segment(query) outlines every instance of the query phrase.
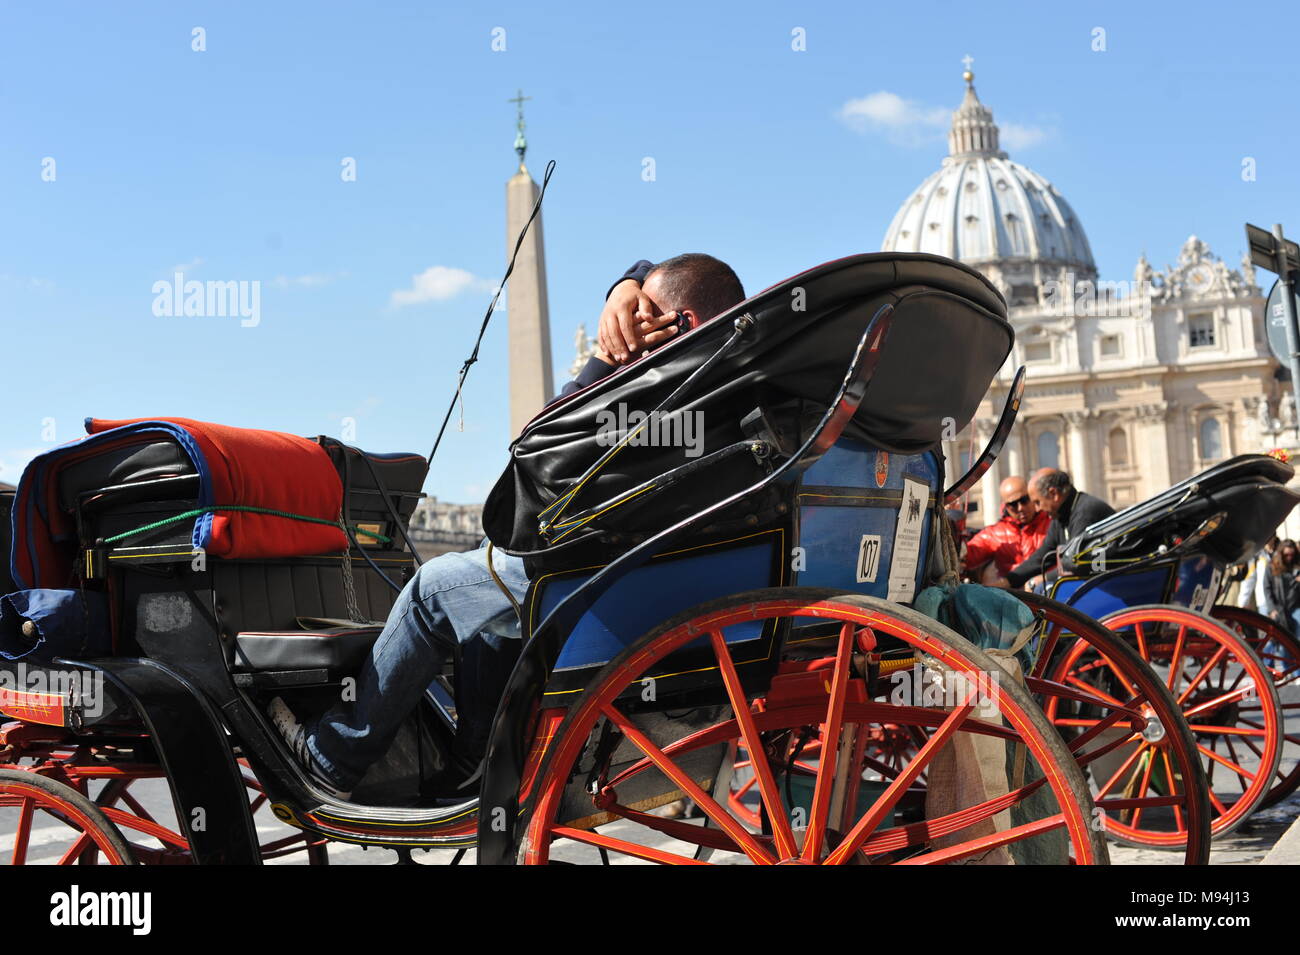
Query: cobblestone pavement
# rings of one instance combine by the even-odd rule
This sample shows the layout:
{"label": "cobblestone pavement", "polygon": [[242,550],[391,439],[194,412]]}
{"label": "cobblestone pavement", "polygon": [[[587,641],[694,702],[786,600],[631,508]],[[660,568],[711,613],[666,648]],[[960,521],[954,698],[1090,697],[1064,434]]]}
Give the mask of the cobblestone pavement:
{"label": "cobblestone pavement", "polygon": [[[1300,813],[1300,794],[1293,794],[1289,799],[1273,807],[1256,812],[1250,819],[1235,831],[1214,841],[1210,859],[1210,865],[1247,865],[1258,864]],[[1112,865],[1175,865],[1181,862],[1180,854],[1150,849],[1125,846],[1112,843],[1110,849]]]}

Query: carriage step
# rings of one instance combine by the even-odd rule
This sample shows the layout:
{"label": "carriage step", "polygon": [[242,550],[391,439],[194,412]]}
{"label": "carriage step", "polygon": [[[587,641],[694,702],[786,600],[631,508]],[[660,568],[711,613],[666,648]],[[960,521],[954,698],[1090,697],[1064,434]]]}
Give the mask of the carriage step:
{"label": "carriage step", "polygon": [[320,685],[338,682],[337,678],[332,679],[329,671],[323,667],[303,670],[265,671],[233,674],[233,681],[236,686],[245,689],[257,689]]}
{"label": "carriage step", "polygon": [[382,630],[382,626],[352,626],[330,627],[314,630],[241,632],[235,637],[235,663],[237,668],[257,673],[320,670],[355,672],[361,665]]}

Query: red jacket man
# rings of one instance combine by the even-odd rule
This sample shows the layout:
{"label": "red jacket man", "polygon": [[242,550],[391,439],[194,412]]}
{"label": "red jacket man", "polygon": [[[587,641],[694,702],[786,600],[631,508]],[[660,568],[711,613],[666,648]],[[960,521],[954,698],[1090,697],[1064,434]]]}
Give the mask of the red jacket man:
{"label": "red jacket man", "polygon": [[1047,534],[1052,517],[1044,511],[1037,510],[1029,497],[1027,483],[1023,477],[1013,476],[1004,480],[999,487],[1003,515],[998,521],[982,529],[968,542],[964,564],[968,571],[977,572],[989,561],[993,562],[999,576],[1003,576],[1035,552]]}

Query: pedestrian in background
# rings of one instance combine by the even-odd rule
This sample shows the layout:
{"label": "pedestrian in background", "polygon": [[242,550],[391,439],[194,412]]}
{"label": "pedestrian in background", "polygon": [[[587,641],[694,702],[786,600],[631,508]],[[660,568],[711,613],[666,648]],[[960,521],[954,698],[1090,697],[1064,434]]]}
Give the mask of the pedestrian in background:
{"label": "pedestrian in background", "polygon": [[1266,616],[1270,616],[1270,608],[1265,590],[1265,582],[1270,571],[1271,559],[1280,541],[1275,535],[1265,545],[1263,550],[1248,562],[1248,571],[1240,586],[1236,605],[1244,609],[1254,610]]}
{"label": "pedestrian in background", "polygon": [[1273,554],[1265,581],[1265,595],[1268,609],[1267,615],[1294,635],[1297,631],[1296,615],[1300,608],[1300,583],[1296,577],[1300,558],[1300,553],[1294,540],[1287,539],[1281,541]]}

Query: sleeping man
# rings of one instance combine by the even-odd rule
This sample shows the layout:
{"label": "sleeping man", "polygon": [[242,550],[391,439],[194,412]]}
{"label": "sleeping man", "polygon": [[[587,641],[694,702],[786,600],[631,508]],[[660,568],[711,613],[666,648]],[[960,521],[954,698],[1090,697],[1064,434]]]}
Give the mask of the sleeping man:
{"label": "sleeping man", "polygon": [[[354,701],[340,701],[315,720],[301,723],[280,697],[271,701],[269,713],[276,727],[316,783],[337,798],[346,799],[370,766],[385,754],[402,725],[459,641],[464,662],[489,657],[504,641],[522,636],[513,602],[523,602],[529,582],[521,559],[494,551],[490,569],[485,546],[475,551],[445,554],[424,563],[400,593],[358,676]],[[743,287],[730,266],[710,256],[695,253],[676,256],[656,265],[639,261],[611,290],[600,318],[599,348],[575,380],[562,388],[562,396],[597,382],[622,364],[744,301]],[[479,742],[466,748],[477,759],[486,740],[491,709],[476,721],[463,718],[457,734]],[[458,674],[458,685],[475,686],[479,673]]]}

